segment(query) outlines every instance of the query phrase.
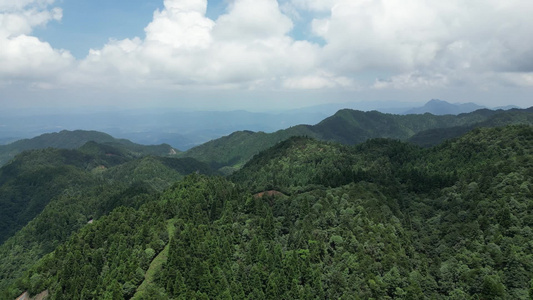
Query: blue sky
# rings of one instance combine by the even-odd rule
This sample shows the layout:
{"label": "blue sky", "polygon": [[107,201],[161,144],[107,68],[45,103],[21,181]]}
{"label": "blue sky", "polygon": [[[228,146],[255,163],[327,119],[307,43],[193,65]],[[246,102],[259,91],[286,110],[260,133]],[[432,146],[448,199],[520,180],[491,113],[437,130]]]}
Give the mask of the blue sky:
{"label": "blue sky", "polygon": [[87,55],[89,48],[99,48],[105,45],[110,38],[122,39],[134,36],[139,36],[143,35],[143,30],[145,26],[152,18],[153,11],[161,6],[160,1],[140,1],[136,0],[124,1],[80,0],[64,0],[61,5],[64,14],[61,22],[54,22],[41,29],[36,32],[36,36],[51,43],[54,47],[68,49],[78,58],[82,58]]}
{"label": "blue sky", "polygon": [[3,0],[0,5],[0,99],[4,107],[42,106],[55,107],[106,105],[133,107],[156,106],[191,107],[201,109],[244,109],[291,108],[331,102],[382,101],[425,102],[435,97],[454,102],[474,102],[489,106],[513,104],[530,107],[533,87],[533,50],[532,21],[533,2],[524,0],[490,0],[482,2],[409,0],[400,2],[395,0],[209,0],[132,0],[126,1],[78,0]]}
{"label": "blue sky", "polygon": [[[101,48],[111,39],[123,39],[137,36],[143,38],[146,25],[152,20],[153,12],[164,8],[163,2],[156,0],[117,0],[113,1],[99,0],[63,0],[56,3],[63,9],[63,18],[58,22],[51,22],[45,26],[36,28],[34,35],[50,43],[55,48],[68,49],[75,57],[80,59],[86,56],[90,48]],[[294,27],[289,34],[296,39],[303,40],[312,40],[317,43],[323,43],[323,40],[310,34],[310,23],[314,15],[307,13],[300,13],[300,19],[294,21]],[[215,21],[220,15],[225,13],[229,3],[224,0],[208,0],[206,16]]]}
{"label": "blue sky", "polygon": [[[58,22],[52,22],[43,27],[37,28],[34,34],[39,38],[49,42],[53,47],[67,49],[76,57],[81,59],[87,55],[90,48],[102,48],[110,38],[121,39],[138,36],[144,36],[144,28],[152,19],[154,10],[163,9],[163,2],[154,0],[115,0],[111,1],[105,0],[63,0],[57,3],[63,10],[63,18]],[[218,0],[216,1],[209,1],[208,10],[209,17],[217,17],[225,7],[224,1]]]}

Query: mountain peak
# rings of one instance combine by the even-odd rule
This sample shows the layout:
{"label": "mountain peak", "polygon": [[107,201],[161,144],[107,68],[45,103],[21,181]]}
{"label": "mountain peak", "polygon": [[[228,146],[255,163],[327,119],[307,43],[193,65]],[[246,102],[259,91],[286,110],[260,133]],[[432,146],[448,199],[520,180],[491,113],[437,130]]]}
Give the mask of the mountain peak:
{"label": "mountain peak", "polygon": [[471,102],[465,103],[450,103],[446,101],[437,99],[433,99],[428,101],[424,106],[408,110],[403,114],[419,114],[430,113],[436,115],[446,115],[448,114],[455,115],[463,113],[468,113],[480,109],[485,108],[483,107]]}
{"label": "mountain peak", "polygon": [[425,104],[425,105],[440,104],[451,104],[448,102],[443,100],[437,99],[432,99]]}

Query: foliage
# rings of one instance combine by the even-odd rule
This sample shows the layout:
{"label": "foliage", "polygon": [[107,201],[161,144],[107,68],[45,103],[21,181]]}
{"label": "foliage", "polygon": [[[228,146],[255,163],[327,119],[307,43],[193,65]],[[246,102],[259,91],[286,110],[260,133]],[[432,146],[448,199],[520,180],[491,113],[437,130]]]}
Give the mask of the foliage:
{"label": "foliage", "polygon": [[89,221],[107,214],[117,207],[122,206],[137,208],[168,187],[174,182],[193,172],[212,174],[208,166],[191,158],[183,159],[152,156],[137,158],[129,152],[112,146],[89,142],[77,150],[54,149],[50,148],[23,152],[8,164],[0,169],[0,289],[4,288],[44,255],[54,250],[57,246],[66,241],[71,234],[86,226]]}
{"label": "foliage", "polygon": [[[532,214],[533,204],[533,127],[524,125],[489,129],[475,129],[464,136],[427,150],[395,140],[374,139],[353,147],[302,138],[293,138],[257,155],[229,179],[191,174],[160,194],[147,195],[143,205],[115,208],[111,213],[84,227],[31,268],[3,293],[8,299],[27,289],[32,295],[48,288],[52,299],[128,299],[132,297],[160,299],[494,299],[529,299],[533,274]],[[274,189],[280,193],[254,193]],[[122,198],[134,197],[135,191]]]}

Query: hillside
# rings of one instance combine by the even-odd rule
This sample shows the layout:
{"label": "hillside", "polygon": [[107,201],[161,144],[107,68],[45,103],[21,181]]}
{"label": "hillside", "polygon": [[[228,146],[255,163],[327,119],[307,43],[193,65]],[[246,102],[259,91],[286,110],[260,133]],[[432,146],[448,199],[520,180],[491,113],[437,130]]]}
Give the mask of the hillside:
{"label": "hillside", "polygon": [[19,140],[6,145],[0,145],[0,166],[5,164],[17,154],[26,150],[53,148],[60,149],[75,149],[80,147],[91,141],[102,144],[113,146],[130,152],[131,155],[169,155],[177,152],[170,146],[165,144],[152,146],[148,146],[136,144],[128,140],[122,139],[116,139],[105,133],[94,131],[82,131],[84,130],[68,131],[64,130],[60,132],[44,134],[30,139]]}
{"label": "hillside", "polygon": [[298,137],[289,139],[256,156],[228,179],[192,174],[159,195],[147,196],[144,204],[132,207],[120,207],[83,228],[31,268],[2,294],[8,299],[25,291],[35,294],[48,290],[52,299],[213,299],[427,299],[527,299],[533,295],[533,256],[529,243],[532,225],[533,126],[520,125],[489,129],[476,129],[459,138],[429,149],[387,139],[373,139],[355,146],[347,146]]}
{"label": "hillside", "polygon": [[435,145],[447,138],[457,137],[476,127],[489,127],[520,123],[525,124],[532,124],[533,108],[524,110],[496,111],[485,109],[466,114],[438,116],[429,114],[419,115],[399,115],[385,114],[375,111],[365,112],[346,109],[338,111],[335,115],[325,119],[316,125],[300,125],[268,134],[261,132],[238,132],[206,143],[179,154],[183,157],[191,157],[207,163],[226,174],[234,172],[255,155],[281,141],[293,136],[306,136],[325,141],[337,142],[348,145],[358,144],[373,138],[388,138],[406,141],[411,139],[416,144],[428,146]]}
{"label": "hillside", "polygon": [[74,232],[86,225],[89,220],[107,214],[117,206],[126,206],[137,207],[144,203],[150,196],[158,194],[186,175],[197,172],[208,175],[216,174],[205,164],[190,158],[181,158],[146,156],[138,158],[122,148],[115,148],[107,144],[88,142],[77,150],[55,149],[51,148],[26,151],[18,155],[8,164],[0,168],[0,289],[38,259],[62,243]]}
{"label": "hillside", "polygon": [[178,157],[191,157],[207,163],[213,168],[218,170],[225,174],[229,174],[241,167],[249,158],[263,150],[267,149],[275,144],[292,136],[298,136],[302,135],[309,136],[315,136],[313,132],[310,130],[310,126],[302,125],[297,126],[275,132],[270,134],[262,132],[241,131],[232,133],[233,134],[205,143],[186,152],[179,153]]}

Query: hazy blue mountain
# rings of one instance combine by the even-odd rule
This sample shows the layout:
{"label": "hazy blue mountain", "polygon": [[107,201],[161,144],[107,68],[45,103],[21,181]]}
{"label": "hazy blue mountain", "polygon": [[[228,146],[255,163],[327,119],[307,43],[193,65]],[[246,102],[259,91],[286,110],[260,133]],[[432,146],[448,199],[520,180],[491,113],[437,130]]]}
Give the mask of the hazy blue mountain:
{"label": "hazy blue mountain", "polygon": [[451,104],[438,100],[433,100],[421,108],[419,103],[413,102],[381,101],[354,101],[340,103],[329,103],[293,109],[275,110],[264,112],[253,112],[241,110],[227,111],[186,111],[173,108],[145,109],[127,109],[112,107],[103,107],[98,109],[80,108],[68,110],[33,109],[0,111],[0,145],[21,139],[34,137],[46,133],[56,132],[62,130],[94,130],[108,133],[115,137],[124,138],[140,144],[151,145],[164,143],[183,151],[234,132],[245,130],[270,133],[301,124],[315,124],[343,109],[350,109],[362,111],[376,111],[395,114],[412,113],[455,114],[472,111],[481,107],[469,104]]}
{"label": "hazy blue mountain", "polygon": [[[305,114],[314,113],[323,117],[317,122],[327,117],[332,115],[338,111],[344,109],[350,109],[364,111],[378,111],[384,113],[400,114],[413,107],[417,107],[421,103],[411,102],[385,101],[353,101],[349,102],[321,104],[287,111],[288,113]],[[313,124],[315,123],[308,122],[305,124]]]}
{"label": "hazy blue mountain", "polygon": [[467,113],[472,112],[476,110],[484,108],[484,107],[471,102],[467,103],[454,103],[454,104],[444,101],[436,99],[432,99],[423,106],[422,107],[414,108],[408,110],[403,113],[406,114],[419,114],[430,113],[436,115],[445,115],[450,114],[455,115],[463,113]]}
{"label": "hazy blue mountain", "polygon": [[0,145],[5,145],[11,143],[20,139],[21,138],[9,137],[4,137],[0,138]]}
{"label": "hazy blue mountain", "polygon": [[506,110],[514,109],[518,109],[522,108],[515,105],[507,105],[505,106],[501,106],[495,107],[492,109],[497,110]]}
{"label": "hazy blue mountain", "polygon": [[246,130],[272,132],[277,130],[304,123],[315,124],[329,115],[323,111],[319,112],[293,111],[258,113],[245,111],[180,111],[173,109],[156,109],[144,110],[112,110],[97,112],[77,112],[69,114],[64,112],[39,114],[38,112],[26,113],[19,111],[12,114],[0,113],[0,142],[13,140],[13,137],[22,138],[30,138],[45,133],[56,132],[60,130],[95,130],[108,133],[116,137],[125,138],[141,144],[156,144],[167,143],[180,150],[186,150],[192,147],[239,130]]}
{"label": "hazy blue mountain", "polygon": [[46,133],[56,132],[62,130],[95,130],[108,133],[116,137],[125,138],[137,143],[148,145],[165,143],[181,150],[187,150],[208,141],[242,130],[272,132],[300,124],[316,124],[341,109],[347,108],[365,111],[376,110],[387,113],[400,113],[417,104],[414,103],[402,103],[390,101],[355,101],[343,103],[332,103],[317,105],[295,109],[264,112],[251,112],[242,110],[228,111],[185,111],[171,108],[159,109],[131,109],[127,110],[113,107],[106,107],[95,110],[83,109],[55,111],[43,109],[33,109],[4,111],[0,112],[0,145],[23,138],[31,138]]}

